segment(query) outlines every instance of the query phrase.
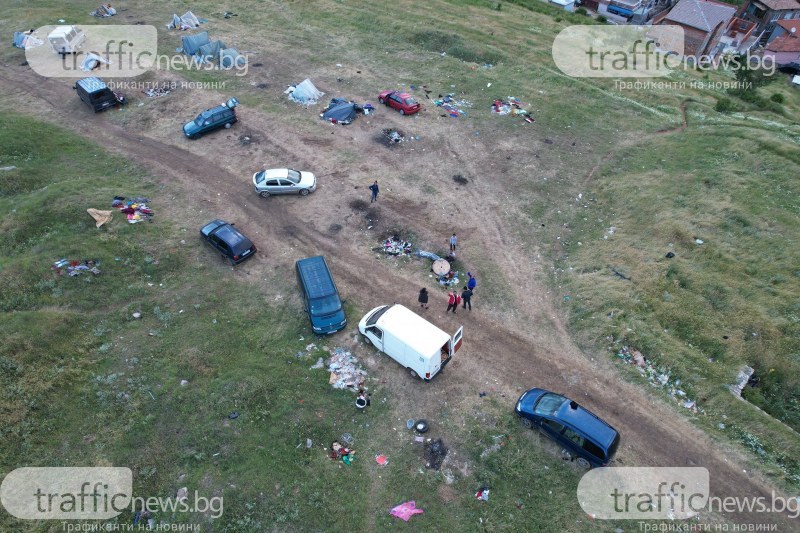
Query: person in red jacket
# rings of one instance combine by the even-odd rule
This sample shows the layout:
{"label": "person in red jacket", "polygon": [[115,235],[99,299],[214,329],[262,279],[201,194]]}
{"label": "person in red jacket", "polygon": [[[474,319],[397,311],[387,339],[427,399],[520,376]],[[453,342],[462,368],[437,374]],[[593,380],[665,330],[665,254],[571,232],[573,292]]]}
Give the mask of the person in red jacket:
{"label": "person in red jacket", "polygon": [[448,312],[452,309],[453,313],[455,313],[458,305],[458,297],[456,291],[452,291],[448,293],[448,306],[446,312]]}

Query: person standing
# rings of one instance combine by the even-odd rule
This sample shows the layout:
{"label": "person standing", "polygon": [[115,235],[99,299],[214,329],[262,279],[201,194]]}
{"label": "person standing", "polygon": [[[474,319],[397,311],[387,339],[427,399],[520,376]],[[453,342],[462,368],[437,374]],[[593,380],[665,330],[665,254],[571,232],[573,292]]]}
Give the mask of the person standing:
{"label": "person standing", "polygon": [[467,286],[470,291],[474,291],[475,287],[476,289],[477,282],[476,278],[472,276],[471,272],[468,272],[468,282]]}
{"label": "person standing", "polygon": [[471,298],[473,294],[472,290],[465,286],[462,292],[461,296],[463,303],[463,308],[465,309],[469,308],[471,312]]}
{"label": "person standing", "polygon": [[449,240],[450,248],[450,252],[455,252],[457,245],[457,238],[456,233],[453,233]]}
{"label": "person standing", "polygon": [[448,312],[452,309],[453,313],[456,313],[457,303],[457,298],[456,291],[452,291],[448,293],[448,306],[446,312]]}
{"label": "person standing", "polygon": [[420,304],[421,308],[428,309],[428,293],[426,288],[422,288],[419,293],[418,300]]}
{"label": "person standing", "polygon": [[371,192],[371,203],[377,201],[378,194],[379,192],[378,182],[376,179],[373,184],[369,186],[369,188]]}

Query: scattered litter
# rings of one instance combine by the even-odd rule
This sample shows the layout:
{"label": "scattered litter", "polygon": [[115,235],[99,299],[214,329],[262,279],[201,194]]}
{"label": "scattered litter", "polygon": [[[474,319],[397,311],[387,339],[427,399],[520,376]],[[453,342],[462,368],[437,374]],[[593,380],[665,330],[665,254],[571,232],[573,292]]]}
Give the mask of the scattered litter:
{"label": "scattered litter", "polygon": [[644,356],[637,350],[623,346],[617,354],[618,357],[628,364],[634,365],[650,384],[656,387],[665,389],[667,393],[681,403],[686,408],[695,413],[699,411],[696,402],[690,399],[684,399],[686,392],[678,388],[681,383],[680,379],[672,379],[671,372],[668,368],[658,366],[650,360]]}
{"label": "scattered litter", "polygon": [[439,99],[433,101],[435,105],[445,110],[449,116],[457,118],[462,115],[466,115],[467,113],[464,108],[472,108],[472,103],[464,99],[456,99],[454,93],[450,93],[445,96],[439,95]]}
{"label": "scattered litter", "polygon": [[392,236],[384,241],[383,246],[383,251],[389,255],[400,256],[398,255],[406,256],[411,255],[413,246],[410,242],[401,240],[396,236]]}
{"label": "scattered litter", "polygon": [[375,458],[377,464],[381,466],[386,466],[388,463],[388,458],[384,455],[377,455]]}
{"label": "scattered litter", "polygon": [[489,489],[485,487],[481,487],[475,494],[476,499],[484,501],[488,501],[489,497]]}
{"label": "scattered litter", "polygon": [[151,98],[160,97],[165,96],[171,93],[171,90],[169,89],[158,87],[142,90],[142,93]]}
{"label": "scattered litter", "polygon": [[697,245],[701,245],[705,243],[704,242],[702,239],[696,238],[695,237],[695,242]]}
{"label": "scattered litter", "polygon": [[187,386],[188,386],[189,382],[187,380],[183,379],[180,382],[180,386],[184,387]]}
{"label": "scattered litter", "polygon": [[439,470],[448,452],[447,448],[445,447],[441,438],[425,444],[425,450],[426,468],[435,470]]}
{"label": "scattered litter", "polygon": [[465,177],[460,174],[457,174],[453,176],[453,181],[460,185],[465,185],[467,184],[469,180]]}
{"label": "scattered litter", "polygon": [[96,222],[96,227],[99,228],[103,225],[111,221],[112,217],[112,211],[93,209],[95,208],[88,208],[87,212]]}
{"label": "scattered litter", "polygon": [[415,442],[420,443],[424,443],[425,438],[422,436],[415,436]]}
{"label": "scattered litter", "polygon": [[480,392],[479,395],[480,398],[484,397],[488,394],[485,392]]}
{"label": "scattered litter", "polygon": [[415,424],[415,420],[413,419],[408,419],[407,422],[407,429],[411,430],[414,426]]}
{"label": "scattered litter", "polygon": [[355,459],[355,450],[344,446],[340,443],[338,441],[334,441],[331,446],[329,457],[334,460],[341,459],[344,464],[350,465]]}
{"label": "scattered litter", "polygon": [[390,514],[407,522],[412,515],[425,513],[422,509],[416,508],[415,501],[408,501],[396,506],[390,510]]}
{"label": "scattered litter", "polygon": [[22,49],[30,49],[44,44],[44,41],[35,36],[35,30],[32,29],[25,32],[15,32],[13,38],[13,46]]}
{"label": "scattered litter", "polygon": [[354,441],[352,434],[348,433],[343,433],[340,438],[342,442],[351,446]]}
{"label": "scattered litter", "polygon": [[666,258],[670,258],[670,259],[675,257],[675,253],[670,251],[665,256]]}
{"label": "scattered litter", "polygon": [[358,365],[358,360],[348,351],[342,348],[337,347],[332,350],[328,368],[330,375],[329,383],[336,389],[357,388],[364,382],[367,372]]}
{"label": "scattered litter", "polygon": [[238,16],[238,14],[231,12],[226,11],[223,15],[223,18],[228,19],[232,17]]}
{"label": "scattered litter", "polygon": [[393,144],[400,143],[404,141],[405,137],[402,131],[396,129],[388,128],[382,130],[381,135],[386,139],[388,143]]}
{"label": "scattered litter", "polygon": [[115,196],[111,206],[117,208],[127,217],[128,222],[132,224],[144,221],[152,222],[152,218],[155,214],[149,206],[150,200],[146,198],[137,197],[127,201],[125,197],[119,196]]}
{"label": "scattered litter", "polygon": [[142,315],[141,312],[134,312],[132,315],[132,316],[134,319],[138,319],[141,318]]}
{"label": "scattered litter", "polygon": [[98,275],[102,272],[96,267],[100,265],[100,260],[85,260],[81,262],[75,260],[71,261],[66,259],[61,259],[55,262],[54,262],[51,268],[56,274],[61,275],[63,274],[62,269],[66,267],[66,271],[70,277],[77,276],[85,272],[90,272],[95,275]]}
{"label": "scattered litter", "polygon": [[310,367],[310,369],[317,369],[324,368],[324,359],[321,357],[320,357],[315,364]]}
{"label": "scattered litter", "polygon": [[237,419],[239,416],[238,412],[234,411],[228,415],[229,420],[230,419]]}
{"label": "scattered litter", "polygon": [[422,419],[421,419],[416,422],[414,426],[416,430],[420,433],[425,433],[429,430],[429,425],[426,420]]}
{"label": "scattered litter", "polygon": [[521,116],[529,123],[535,122],[535,121],[528,110],[523,109],[524,104],[516,98],[510,95],[505,101],[499,99],[494,101],[492,105],[492,112],[501,115],[508,115]]}
{"label": "scattered litter", "polygon": [[288,98],[296,103],[308,106],[316,104],[318,101],[325,93],[318,90],[309,79],[306,79],[298,85],[290,85],[283,93],[287,94]]}
{"label": "scattered litter", "polygon": [[14,166],[3,166],[5,167],[0,167],[0,171],[9,171],[14,170],[18,167]]}
{"label": "scattered litter", "polygon": [[308,438],[306,440],[306,448],[308,449],[312,448],[313,444],[313,443],[312,439]]}

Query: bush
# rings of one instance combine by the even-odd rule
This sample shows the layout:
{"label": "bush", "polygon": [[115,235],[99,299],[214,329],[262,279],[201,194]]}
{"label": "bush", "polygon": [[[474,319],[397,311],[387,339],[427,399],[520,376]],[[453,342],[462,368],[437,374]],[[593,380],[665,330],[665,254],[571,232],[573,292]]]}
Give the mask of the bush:
{"label": "bush", "polygon": [[587,15],[587,12],[585,8],[581,7],[580,7],[575,10],[575,14],[578,15]]}
{"label": "bush", "polygon": [[784,95],[780,93],[776,93],[772,95],[771,95],[770,99],[771,101],[779,104],[783,104],[785,100]]}
{"label": "bush", "polygon": [[715,111],[722,113],[728,113],[732,112],[736,110],[734,103],[730,99],[722,97],[718,99],[714,107]]}

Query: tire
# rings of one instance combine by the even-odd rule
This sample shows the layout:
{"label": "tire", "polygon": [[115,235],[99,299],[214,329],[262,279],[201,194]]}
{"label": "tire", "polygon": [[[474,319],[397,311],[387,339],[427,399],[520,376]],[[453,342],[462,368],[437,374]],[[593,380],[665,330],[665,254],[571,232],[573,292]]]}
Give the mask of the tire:
{"label": "tire", "polygon": [[374,346],[373,342],[365,335],[363,335],[363,338],[366,344],[369,345]]}
{"label": "tire", "polygon": [[528,429],[533,429],[533,424],[531,420],[527,418],[523,417],[522,416],[521,421],[521,422],[524,427]]}
{"label": "tire", "polygon": [[408,370],[412,378],[419,378],[419,375],[412,369],[408,368],[407,370]]}
{"label": "tire", "polygon": [[263,198],[267,198],[271,196],[271,194],[267,191],[260,191],[259,194],[259,196]]}
{"label": "tire", "polygon": [[405,115],[405,111],[402,109],[400,109],[399,112],[401,115]]}
{"label": "tire", "polygon": [[379,98],[379,101],[380,103],[385,105],[386,103],[386,102],[383,98]]}
{"label": "tire", "polygon": [[225,129],[230,129],[232,127],[232,123],[226,123],[224,126]]}
{"label": "tire", "polygon": [[309,190],[305,189],[301,189],[299,192],[300,195],[303,196],[307,196],[309,194]]}
{"label": "tire", "polygon": [[591,469],[591,465],[588,460],[582,457],[577,457],[576,459],[576,463],[581,467],[587,469]]}

